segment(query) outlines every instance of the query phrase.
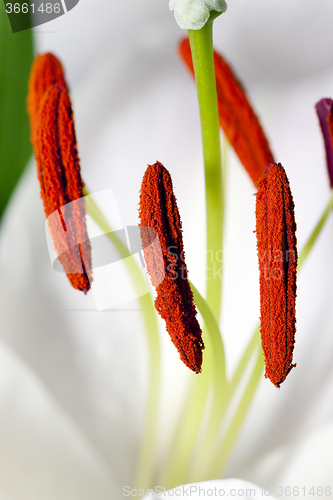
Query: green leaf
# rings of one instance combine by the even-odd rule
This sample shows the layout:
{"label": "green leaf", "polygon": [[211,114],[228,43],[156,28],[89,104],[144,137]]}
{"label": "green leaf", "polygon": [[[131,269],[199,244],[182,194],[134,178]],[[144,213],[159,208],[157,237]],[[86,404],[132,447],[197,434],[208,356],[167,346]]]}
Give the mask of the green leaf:
{"label": "green leaf", "polygon": [[13,33],[7,16],[4,3],[0,0],[0,216],[1,216],[12,192],[32,152],[29,136],[29,123],[26,108],[27,89],[29,74],[33,58],[33,49],[32,30],[30,29],[17,33]]}

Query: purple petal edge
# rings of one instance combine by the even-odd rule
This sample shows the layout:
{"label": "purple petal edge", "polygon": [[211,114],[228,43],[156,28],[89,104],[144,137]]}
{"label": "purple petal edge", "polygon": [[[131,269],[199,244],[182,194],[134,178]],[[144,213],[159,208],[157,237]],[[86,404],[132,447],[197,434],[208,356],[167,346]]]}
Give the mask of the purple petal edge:
{"label": "purple petal edge", "polygon": [[331,187],[333,187],[333,144],[332,144],[330,131],[328,118],[331,112],[332,112],[333,100],[329,98],[322,98],[315,106],[316,110],[319,120],[325,144],[327,165],[330,182]]}

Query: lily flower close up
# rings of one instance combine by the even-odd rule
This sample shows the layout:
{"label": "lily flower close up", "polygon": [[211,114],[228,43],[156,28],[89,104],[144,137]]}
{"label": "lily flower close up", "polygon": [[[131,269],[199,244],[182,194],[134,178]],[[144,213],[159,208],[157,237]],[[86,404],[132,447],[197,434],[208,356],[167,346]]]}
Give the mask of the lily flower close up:
{"label": "lily flower close up", "polygon": [[[313,105],[322,95],[332,95],[333,68],[332,1],[280,0],[278,9],[274,2],[233,0],[214,26],[214,46],[229,59],[245,85],[256,111],[248,111],[241,86],[227,67],[217,85],[218,102],[223,100],[224,118],[217,115],[217,131],[220,125],[236,154],[223,143],[222,166],[209,186],[221,190],[220,203],[211,202],[210,215],[216,208],[218,224],[206,217],[205,174],[195,87],[177,59],[177,46],[182,35],[166,2],[128,0],[125,4],[101,0],[96,4],[81,1],[70,12],[33,31],[37,53],[57,53],[66,71],[67,86],[59,60],[50,58],[51,64],[31,87],[32,131],[36,161],[30,161],[1,220],[0,243],[0,466],[0,496],[16,500],[105,500],[127,498],[198,498],[230,495],[236,498],[328,499],[332,497],[333,444],[332,356],[333,232],[323,143]],[[147,163],[152,166],[159,157],[170,171],[182,222],[181,236],[200,328],[196,339],[193,366],[198,363],[204,341],[203,361],[199,375],[183,364],[168,335],[164,319],[155,314],[151,297],[163,301],[166,295],[150,287],[150,295],[98,311],[92,289],[80,295],[90,284],[94,252],[83,245],[97,228],[88,211],[74,212],[84,223],[79,227],[66,218],[66,205],[74,207],[84,193],[84,181],[94,193],[112,187],[123,225],[115,230],[144,223],[138,219],[139,190]],[[83,272],[71,272],[75,289],[50,264],[40,192],[47,217],[58,213],[63,244],[57,252],[59,261],[70,248],[80,248],[75,258]],[[273,259],[294,248],[293,203],[297,222],[298,263],[303,262],[310,235],[317,229],[308,258],[297,281],[297,339],[293,354],[298,367],[283,381],[293,365],[292,352],[294,326],[291,302],[295,300],[295,260]],[[172,202],[171,179],[160,164],[154,168],[167,186],[167,193],[154,175],[152,186],[145,185],[145,217],[155,228],[161,222],[150,196],[166,194]],[[265,264],[283,279],[261,283],[273,309],[274,317],[267,315],[267,299],[261,313],[259,271],[265,279]],[[224,1],[178,1],[171,6],[200,6],[203,15]],[[274,158],[257,116],[265,125],[275,157],[286,166],[292,189]],[[266,380],[258,323],[261,316],[266,348]],[[170,323],[179,311],[168,302],[164,312]],[[168,205],[178,230],[171,236],[179,242],[178,211]],[[120,296],[124,287],[121,277],[109,285]],[[161,237],[169,236],[169,220],[166,216]],[[142,276],[146,272],[138,255],[134,255]],[[256,199],[261,222],[256,234]],[[213,247],[207,246],[207,227],[213,237]],[[75,133],[68,87],[75,113]],[[259,182],[257,197],[253,196],[255,182]]]}

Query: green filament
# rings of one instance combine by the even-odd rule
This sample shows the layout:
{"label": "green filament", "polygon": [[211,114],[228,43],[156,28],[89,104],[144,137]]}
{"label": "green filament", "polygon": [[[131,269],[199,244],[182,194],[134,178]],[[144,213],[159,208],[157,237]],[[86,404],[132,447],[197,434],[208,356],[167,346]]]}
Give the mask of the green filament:
{"label": "green filament", "polygon": [[213,16],[201,30],[188,30],[196,81],[201,124],[205,173],[207,238],[207,304],[193,287],[195,300],[205,321],[204,340],[206,347],[202,373],[193,381],[189,397],[185,403],[176,435],[174,447],[170,455],[170,468],[167,478],[167,485],[174,486],[187,475],[209,394],[210,388],[213,387],[213,408],[218,414],[222,404],[226,383],[224,362],[218,357],[223,351],[222,339],[218,327],[218,323],[220,315],[222,288],[222,241],[224,214],[224,191],[222,182],[223,176],[221,165],[221,153],[219,123],[212,36]]}
{"label": "green filament", "polygon": [[302,250],[299,255],[298,260],[298,271],[302,266],[318,237],[323,227],[330,212],[333,207],[333,191],[332,189],[331,196],[325,209],[322,215],[310,236]]}
{"label": "green filament", "polygon": [[223,215],[224,204],[222,184],[220,135],[217,97],[213,49],[213,20],[212,18],[199,30],[188,30],[197,90],[201,123],[205,176],[206,202],[207,244],[207,301],[218,322],[220,316],[222,281],[221,257],[222,245]]}

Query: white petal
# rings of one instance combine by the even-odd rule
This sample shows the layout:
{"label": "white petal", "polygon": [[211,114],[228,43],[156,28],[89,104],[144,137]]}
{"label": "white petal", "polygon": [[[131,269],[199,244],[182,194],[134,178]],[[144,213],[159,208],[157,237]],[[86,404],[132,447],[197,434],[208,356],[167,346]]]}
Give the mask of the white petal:
{"label": "white petal", "polygon": [[333,422],[329,421],[326,425],[311,433],[305,438],[295,443],[291,446],[286,445],[275,450],[249,466],[245,477],[255,477],[259,484],[272,486],[272,492],[284,498],[288,498],[288,489],[290,488],[293,496],[297,496],[297,490],[303,498],[309,499],[315,496],[321,496],[321,490],[323,496],[330,496],[331,480],[331,473],[333,465],[333,453],[332,449],[333,435]]}
{"label": "white petal", "polygon": [[97,497],[106,500],[120,493],[120,486],[108,469],[103,458],[90,446],[89,442],[53,399],[35,373],[30,369],[2,343],[0,343],[0,363],[1,367],[0,392],[0,498],[9,498],[35,500],[67,498],[73,500],[93,500]]}
{"label": "white petal", "polygon": [[[141,316],[135,303],[127,309],[98,313],[92,298],[72,289],[65,275],[52,269],[46,247],[44,214],[34,165],[31,165],[16,192],[12,202],[13,209],[8,211],[3,224],[0,243],[1,253],[0,265],[2,277],[0,291],[0,307],[2,322],[1,334],[3,339],[42,379],[49,392],[73,422],[78,432],[83,433],[96,453],[103,457],[118,479],[130,480],[134,474],[138,448],[141,438],[144,398],[144,339],[132,328],[133,322],[140,328]],[[137,360],[141,360],[141,370],[138,369]]]}

